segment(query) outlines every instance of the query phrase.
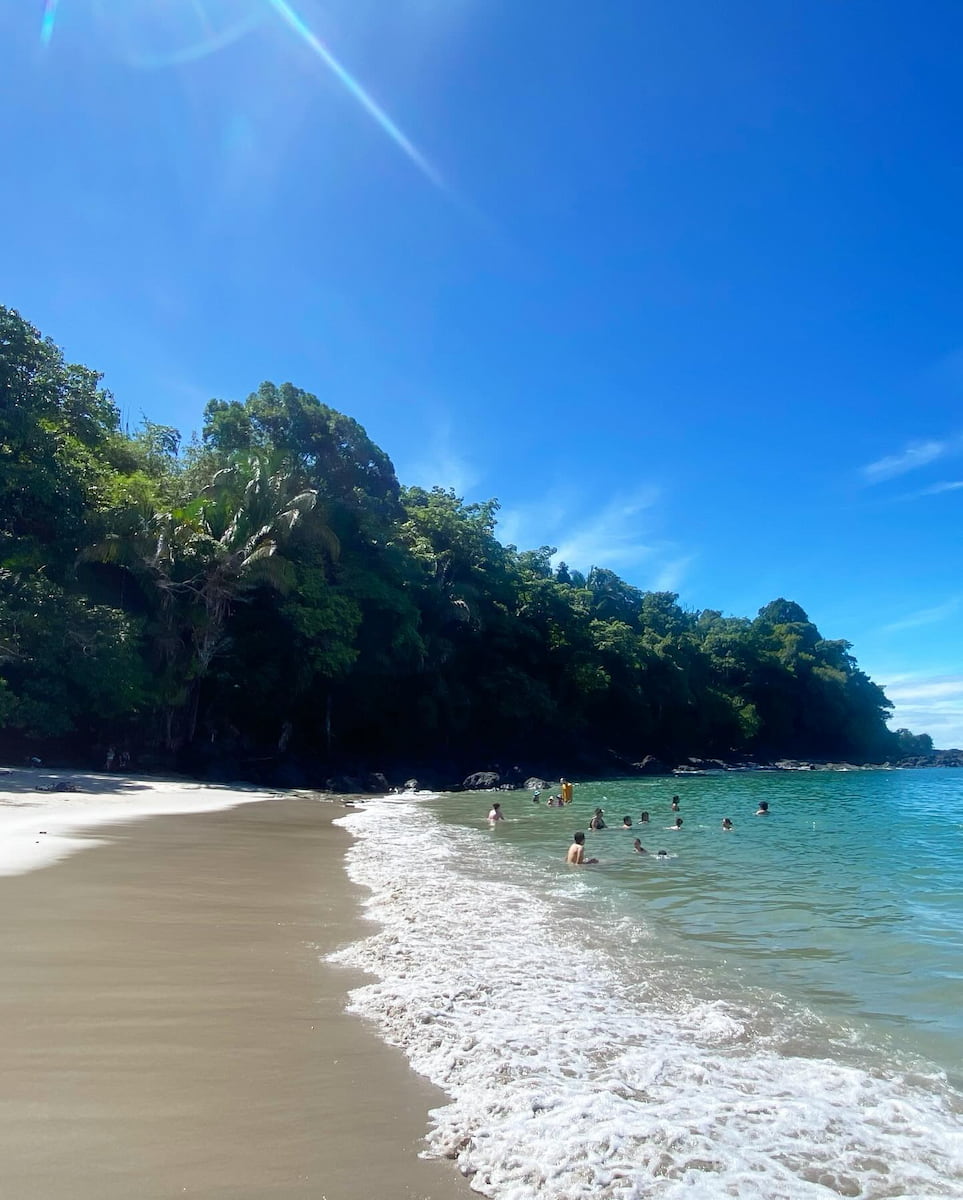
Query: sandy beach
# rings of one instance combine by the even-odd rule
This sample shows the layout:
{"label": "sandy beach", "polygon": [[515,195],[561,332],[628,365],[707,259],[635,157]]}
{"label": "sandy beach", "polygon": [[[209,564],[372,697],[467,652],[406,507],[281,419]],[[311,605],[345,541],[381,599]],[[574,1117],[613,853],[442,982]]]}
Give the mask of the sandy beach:
{"label": "sandy beach", "polygon": [[[222,811],[177,812],[178,796],[151,794],[139,807],[174,813],[124,823],[125,792],[119,781],[107,780],[106,797],[34,795],[18,774],[1,781],[0,843],[18,840],[20,870],[32,846],[49,864],[0,878],[0,1064],[0,1192],[6,1200],[118,1200],[191,1196],[255,1200],[261,1198],[461,1200],[475,1194],[451,1163],[418,1159],[431,1108],[445,1099],[360,1019],[343,1013],[347,991],[366,977],[321,959],[371,928],[358,915],[359,890],[347,881],[341,860],[350,835],[331,823],[342,807],[304,798],[276,797]],[[44,843],[72,821],[70,837],[100,843],[57,860]],[[264,798],[218,788],[218,805]],[[130,782],[134,793],[164,791],[157,785]]]}

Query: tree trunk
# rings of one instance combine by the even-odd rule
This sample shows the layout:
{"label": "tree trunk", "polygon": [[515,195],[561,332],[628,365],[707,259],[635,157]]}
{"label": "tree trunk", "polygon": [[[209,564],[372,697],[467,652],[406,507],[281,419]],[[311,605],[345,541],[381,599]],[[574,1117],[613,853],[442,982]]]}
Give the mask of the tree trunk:
{"label": "tree trunk", "polygon": [[189,714],[187,736],[186,741],[188,745],[192,744],[194,740],[199,713],[200,697],[203,680],[203,677],[199,676],[195,680],[192,686],[189,707]]}

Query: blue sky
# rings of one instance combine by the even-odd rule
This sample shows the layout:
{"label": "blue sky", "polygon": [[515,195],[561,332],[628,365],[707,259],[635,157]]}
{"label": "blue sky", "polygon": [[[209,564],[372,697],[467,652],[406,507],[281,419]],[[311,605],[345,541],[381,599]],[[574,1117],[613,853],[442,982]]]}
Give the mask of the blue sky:
{"label": "blue sky", "polygon": [[242,398],[263,379],[290,380],[362,422],[408,483],[451,485],[468,499],[500,498],[503,537],[524,547],[551,543],[571,565],[608,565],[639,586],[676,589],[687,606],[748,615],[777,595],[799,601],[828,637],[842,637],[897,704],[897,723],[932,732],[938,745],[963,745],[963,583],[959,529],[963,492],[963,160],[961,156],[963,9],[956,3],[699,0],[327,0],[23,0],[0,7],[0,96],[6,113],[0,296],[105,378],[132,425],[143,415],[193,430],[209,397]]}

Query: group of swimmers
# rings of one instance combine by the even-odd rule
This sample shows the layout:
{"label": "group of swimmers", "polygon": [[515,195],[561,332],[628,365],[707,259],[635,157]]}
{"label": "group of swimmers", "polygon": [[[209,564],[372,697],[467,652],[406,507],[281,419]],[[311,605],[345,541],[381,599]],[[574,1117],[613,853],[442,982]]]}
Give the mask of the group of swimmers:
{"label": "group of swimmers", "polygon": [[[585,859],[585,832],[579,831],[574,834],[566,858],[567,863],[578,865],[590,865],[599,862],[596,858]],[[572,784],[563,779],[560,782],[560,794],[549,798],[548,806],[561,806],[572,802]],[[589,822],[589,830],[599,831],[607,828],[604,818],[604,810],[597,806]],[[487,821],[492,824],[505,819],[499,802],[494,802]],[[677,832],[682,829],[684,822],[682,816],[677,816],[671,825],[664,827],[668,831]],[[769,801],[760,801],[755,816],[769,816]],[[633,841],[633,850],[639,854],[649,854],[638,836]],[[676,813],[680,811],[681,803],[678,794],[671,798],[670,811]],[[734,829],[733,821],[727,816],[721,823],[722,830],[728,832]],[[639,818],[639,825],[651,824],[649,811],[643,811]],[[619,828],[628,829],[633,827],[632,817],[625,815]],[[668,850],[662,849],[656,853],[656,858],[668,858]],[[533,803],[540,803],[540,792],[536,791],[533,796]]]}
{"label": "group of swimmers", "polygon": [[[598,863],[598,858],[585,859],[585,832],[578,831],[573,836],[573,841],[568,850],[566,857],[568,863],[576,865],[590,865]],[[597,806],[588,826],[593,832],[607,828],[604,818],[604,810]],[[678,816],[671,825],[664,827],[668,831],[678,832],[682,829],[684,822],[682,817]],[[769,801],[761,801],[756,811],[755,816],[769,816]],[[639,838],[635,837],[633,844],[634,851],[639,854],[649,854]],[[733,821],[727,816],[721,823],[722,830],[728,832],[734,829]],[[680,799],[677,795],[672,797],[670,811],[678,813],[680,809]],[[650,825],[650,813],[644,810],[640,815],[639,825]],[[627,815],[622,818],[621,829],[628,829],[633,827],[632,818]],[[654,856],[661,859],[669,857],[668,850],[660,849]]]}

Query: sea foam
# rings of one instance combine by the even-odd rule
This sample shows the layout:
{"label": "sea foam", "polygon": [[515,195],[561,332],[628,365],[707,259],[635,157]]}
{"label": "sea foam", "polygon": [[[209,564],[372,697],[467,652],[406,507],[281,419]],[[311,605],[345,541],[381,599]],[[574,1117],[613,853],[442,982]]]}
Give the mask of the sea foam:
{"label": "sea foam", "polygon": [[797,1200],[838,1195],[865,1198],[963,1196],[963,1143],[959,1096],[937,1072],[922,1073],[867,1052],[852,1031],[829,1029],[812,1013],[776,995],[723,996],[683,957],[666,953],[650,930],[601,910],[590,872],[528,862],[485,832],[440,823],[427,805],[386,800],[342,819],[356,839],[347,856],[349,875],[371,891],[365,907],[381,929],[331,958],[370,973],[375,981],[351,993],[350,1009],[374,1021],[387,1042],[403,1048],[415,1070],[445,1089],[452,1101],[432,1112],[427,1153],[454,1159],[479,1193],[501,1200],[583,1200],[727,1197]]}

